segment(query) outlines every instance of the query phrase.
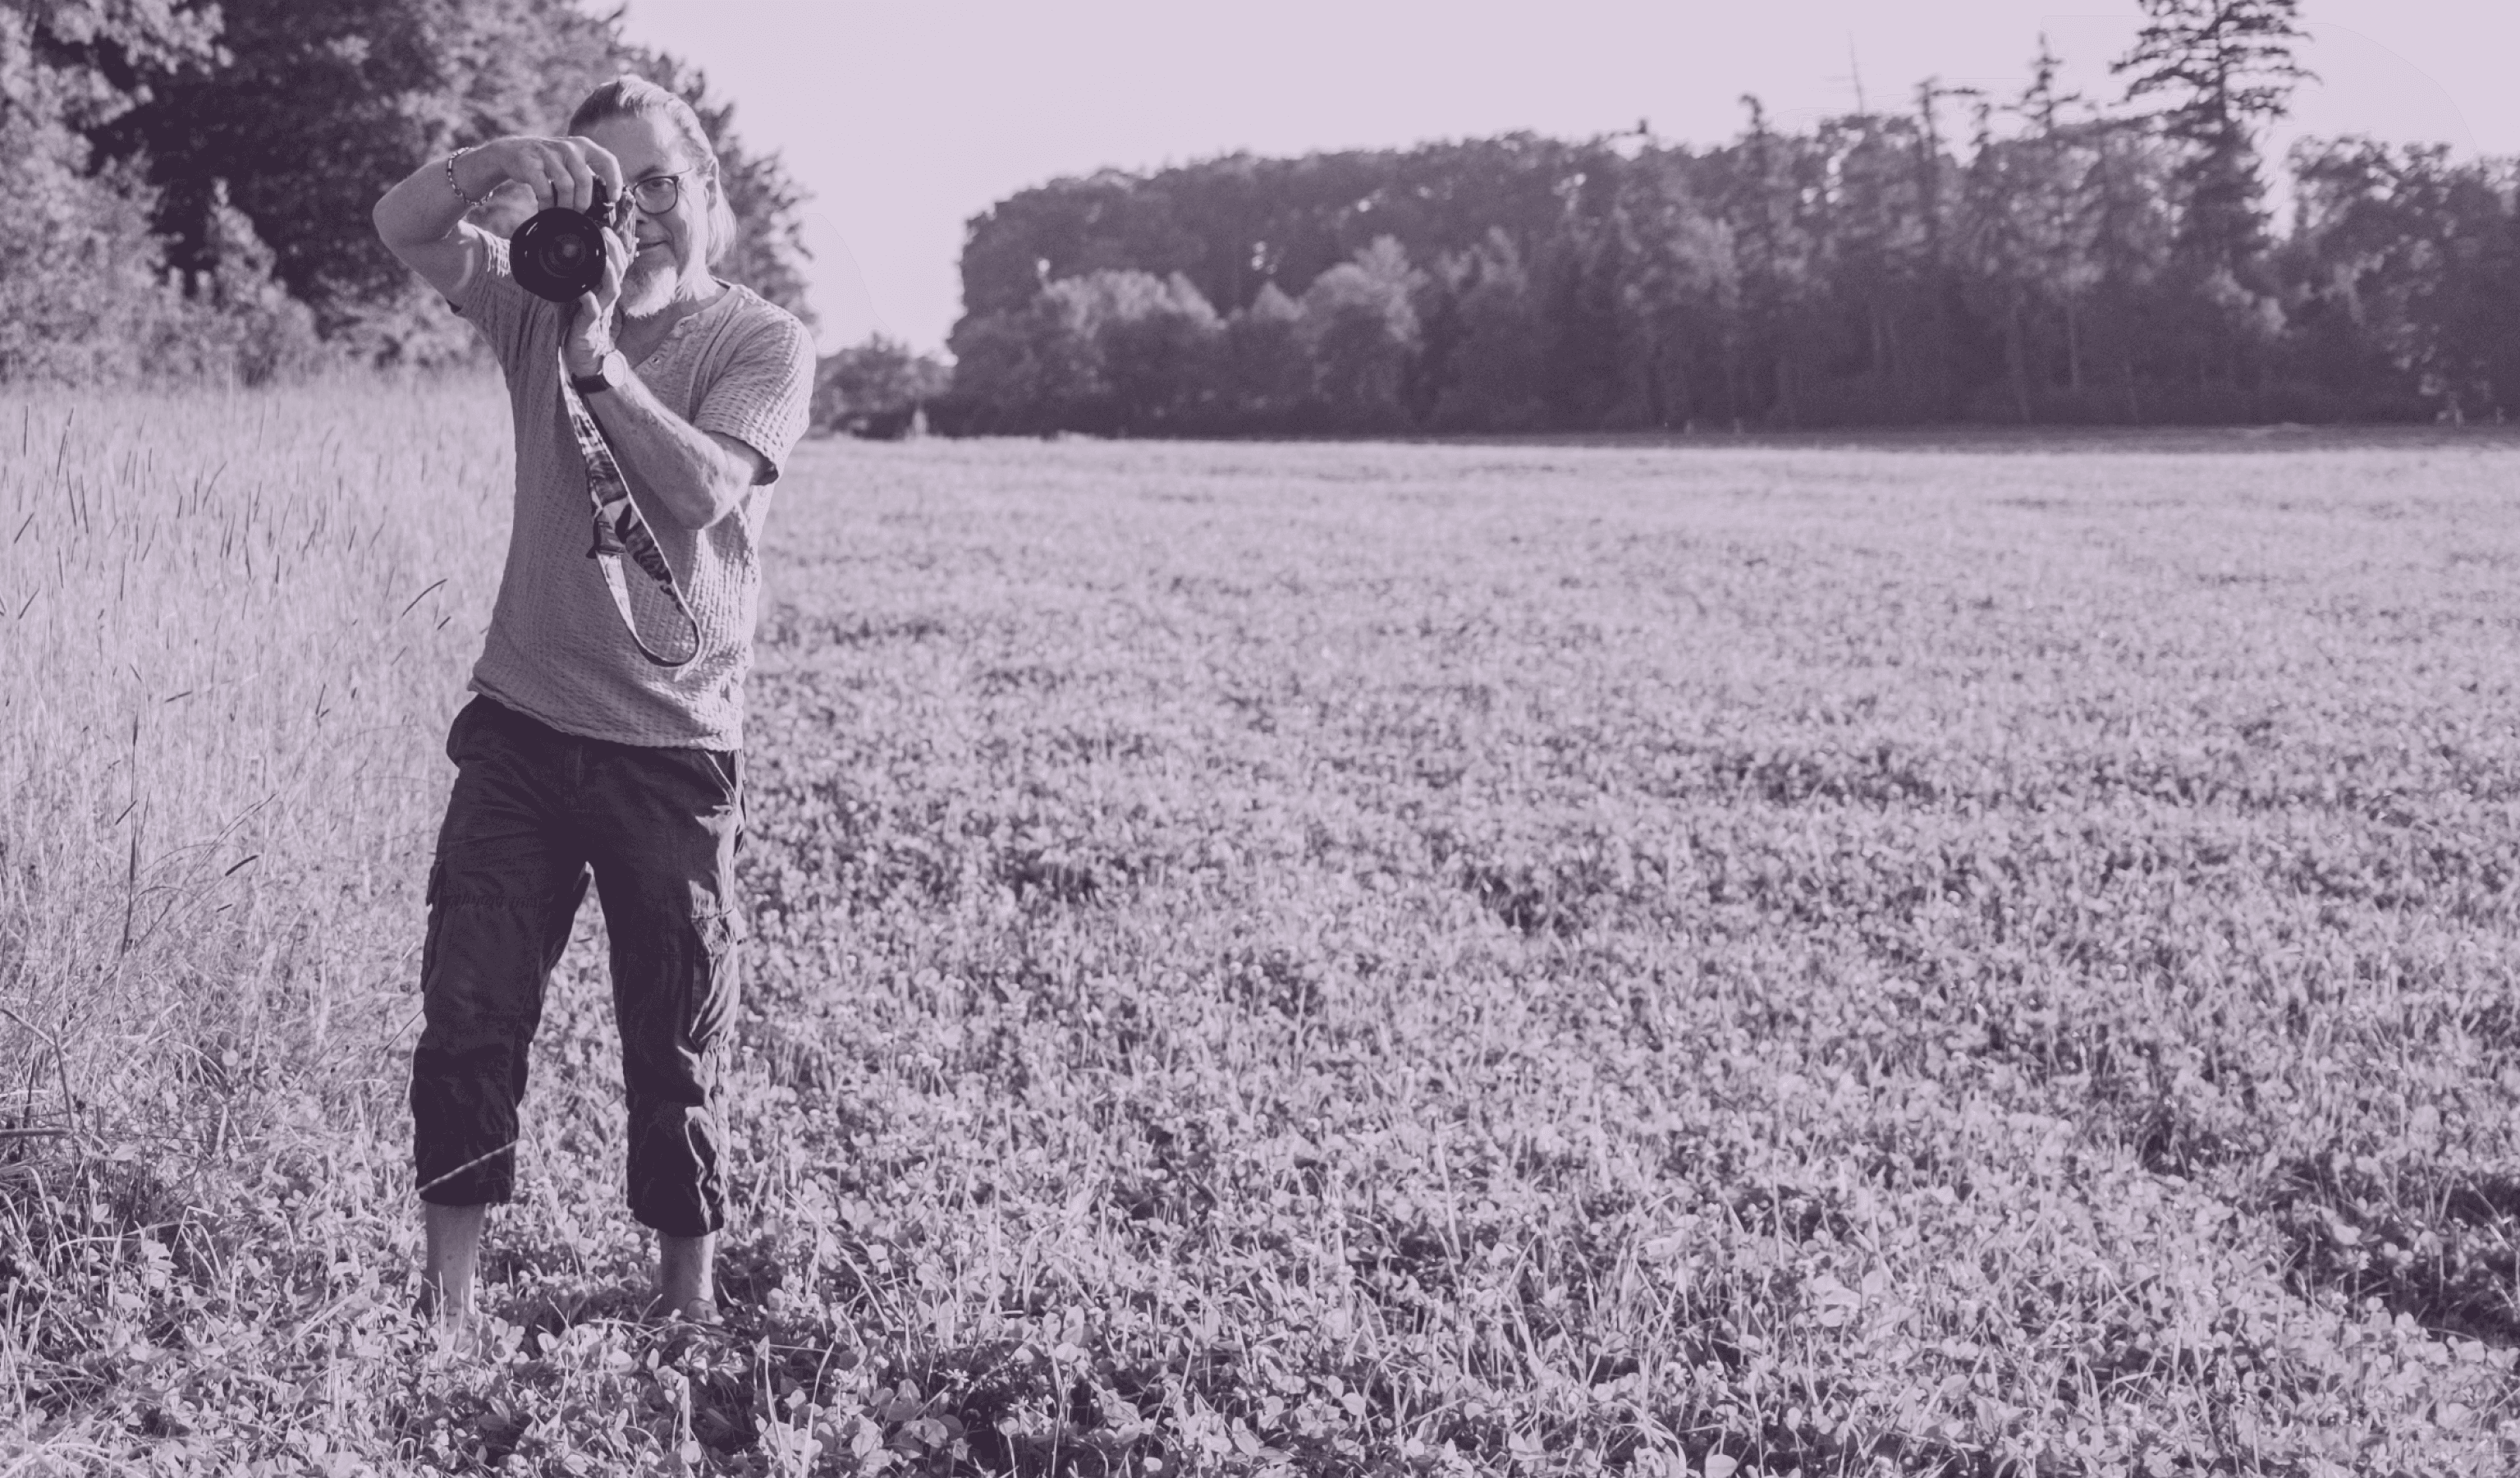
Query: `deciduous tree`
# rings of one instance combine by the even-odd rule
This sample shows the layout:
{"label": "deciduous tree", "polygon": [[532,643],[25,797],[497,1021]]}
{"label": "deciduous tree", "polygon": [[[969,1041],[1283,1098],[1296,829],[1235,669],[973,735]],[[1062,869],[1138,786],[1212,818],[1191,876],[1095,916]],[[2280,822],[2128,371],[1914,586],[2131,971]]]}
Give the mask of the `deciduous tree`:
{"label": "deciduous tree", "polygon": [[1313,368],[1314,393],[1334,425],[1351,430],[1392,429],[1406,423],[1402,393],[1408,358],[1418,346],[1418,322],[1412,299],[1420,279],[1398,242],[1385,236],[1314,279],[1303,296],[1300,333]]}
{"label": "deciduous tree", "polygon": [[152,191],[138,170],[96,161],[86,135],[148,104],[153,89],[215,62],[213,18],[197,10],[122,1],[0,0],[0,198],[8,204],[0,212],[0,381],[88,382],[133,378],[160,365],[165,341],[181,338],[188,325],[182,295],[161,278],[164,257],[151,228]]}
{"label": "deciduous tree", "polygon": [[799,195],[775,156],[754,156],[733,132],[731,105],[708,94],[704,78],[669,56],[627,46],[616,16],[595,16],[568,0],[225,0],[185,13],[218,19],[219,65],[180,72],[120,116],[90,131],[110,157],[145,163],[157,192],[154,216],[175,265],[191,273],[216,272],[222,233],[214,223],[214,193],[248,217],[289,292],[311,307],[324,331],[372,358],[427,359],[469,350],[470,339],[379,243],[367,214],[380,190],[426,160],[465,143],[508,133],[557,131],[578,100],[604,77],[633,69],[686,93],[714,136],[741,234],[724,271],[796,311],[804,308]]}
{"label": "deciduous tree", "polygon": [[902,343],[878,333],[860,344],[823,357],[818,364],[812,419],[818,430],[844,430],[859,436],[899,436],[923,404],[944,394],[951,386],[952,370],[933,355],[916,352]]}

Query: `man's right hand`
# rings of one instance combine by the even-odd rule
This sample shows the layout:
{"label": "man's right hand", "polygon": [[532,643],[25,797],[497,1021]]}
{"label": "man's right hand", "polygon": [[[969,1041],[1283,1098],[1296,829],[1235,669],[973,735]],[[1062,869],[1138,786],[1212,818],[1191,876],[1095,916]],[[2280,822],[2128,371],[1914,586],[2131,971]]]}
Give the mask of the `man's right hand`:
{"label": "man's right hand", "polygon": [[611,200],[621,199],[623,182],[617,159],[594,140],[581,136],[562,138],[516,136],[497,139],[464,154],[455,163],[456,179],[467,194],[481,199],[506,182],[521,183],[534,191],[538,208],[561,207],[585,211],[593,207],[595,186],[600,182]]}
{"label": "man's right hand", "polygon": [[623,183],[618,160],[592,139],[519,136],[497,139],[452,157],[438,156],[422,164],[381,200],[372,214],[382,241],[440,294],[452,297],[468,279],[485,249],[464,223],[469,202],[481,202],[506,183],[521,183],[533,191],[538,208],[565,207],[583,211],[591,208],[599,181],[615,201],[621,197]]}

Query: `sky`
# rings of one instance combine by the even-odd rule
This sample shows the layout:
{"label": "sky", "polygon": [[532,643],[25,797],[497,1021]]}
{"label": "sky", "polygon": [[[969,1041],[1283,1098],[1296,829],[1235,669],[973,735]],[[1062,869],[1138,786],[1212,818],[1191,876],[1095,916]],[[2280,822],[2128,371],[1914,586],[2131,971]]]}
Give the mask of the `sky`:
{"label": "sky", "polygon": [[[1272,156],[1526,131],[1576,139],[1645,125],[1663,143],[1712,145],[1738,135],[1744,93],[1756,93],[1781,124],[1852,111],[1859,93],[1876,110],[1903,103],[1926,77],[2006,96],[2019,91],[2043,31],[2065,62],[2067,85],[2113,104],[2124,86],[2107,72],[2141,22],[2130,0],[1531,0],[1509,8],[1474,0],[1276,0],[1263,8],[1176,0],[628,0],[627,34],[700,66],[749,150],[778,152],[805,191],[812,297],[826,352],[879,332],[922,349],[940,348],[961,307],[956,265],[967,220],[1017,189],[1108,166],[1138,171],[1242,150]],[[2520,155],[2520,0],[2303,0],[2304,61],[2317,72],[2269,145],[2277,156],[2293,136],[2347,133],[2449,144],[2457,155]]]}

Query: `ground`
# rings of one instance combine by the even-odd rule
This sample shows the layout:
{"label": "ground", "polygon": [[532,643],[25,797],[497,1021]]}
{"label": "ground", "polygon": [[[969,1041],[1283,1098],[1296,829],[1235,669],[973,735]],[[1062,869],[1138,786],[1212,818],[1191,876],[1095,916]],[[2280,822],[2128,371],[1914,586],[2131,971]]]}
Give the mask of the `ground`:
{"label": "ground", "polygon": [[520,1200],[492,1222],[488,1351],[439,1352],[407,1313],[417,1242],[400,1096],[426,854],[449,770],[436,751],[494,587],[506,491],[495,398],[466,386],[108,407],[30,401],[0,485],[10,808],[0,904],[0,1123],[43,1132],[1,1144],[0,1436],[41,1471],[685,1471],[2040,1473],[2494,1471],[2512,1457],[2520,1020],[2511,1001],[2519,452],[2491,439],[1605,446],[812,441],[775,493],[748,749],[746,1006],[729,1075],[738,1201],[718,1333],[643,1322],[646,1246],[619,1208],[619,1095],[595,906],[561,971],[536,1055]]}

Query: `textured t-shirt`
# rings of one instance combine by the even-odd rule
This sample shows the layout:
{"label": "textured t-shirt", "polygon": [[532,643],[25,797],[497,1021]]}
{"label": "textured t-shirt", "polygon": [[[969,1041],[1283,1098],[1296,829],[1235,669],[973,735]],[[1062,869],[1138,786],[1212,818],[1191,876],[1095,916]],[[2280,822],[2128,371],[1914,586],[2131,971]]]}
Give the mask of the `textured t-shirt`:
{"label": "textured t-shirt", "polygon": [[[486,338],[504,371],[513,408],[517,480],[513,528],[500,588],[471,689],[566,733],[637,746],[739,750],[761,581],[758,542],[772,488],[768,480],[750,488],[732,512],[705,531],[675,528],[643,493],[639,469],[624,460],[623,474],[699,625],[699,655],[677,669],[653,666],[640,654],[620,617],[591,549],[594,512],[585,467],[562,399],[559,351],[562,310],[513,282],[505,241],[484,235],[487,252],[449,300]],[[734,437],[762,454],[774,479],[808,423],[815,363],[811,340],[796,318],[742,286],[731,285],[677,323],[662,346],[631,368],[660,403],[700,430]],[[625,563],[627,579],[648,577]]]}

